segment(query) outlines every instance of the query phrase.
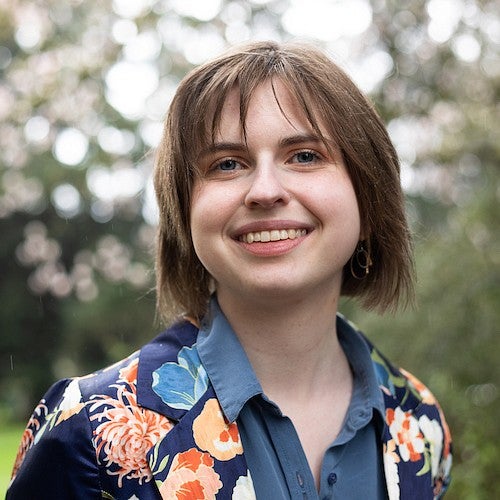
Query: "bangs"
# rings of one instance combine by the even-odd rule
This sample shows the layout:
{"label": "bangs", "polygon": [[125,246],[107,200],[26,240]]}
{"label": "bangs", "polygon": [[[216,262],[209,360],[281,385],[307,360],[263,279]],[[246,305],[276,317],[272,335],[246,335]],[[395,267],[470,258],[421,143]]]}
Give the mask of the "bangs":
{"label": "bangs", "polygon": [[[316,80],[312,74],[303,67],[288,60],[272,50],[268,53],[256,52],[242,53],[238,61],[233,60],[231,65],[224,64],[224,60],[201,79],[197,81],[195,72],[190,96],[197,96],[192,103],[185,104],[181,127],[187,141],[185,151],[190,151],[190,163],[197,175],[197,160],[200,152],[212,146],[220,129],[223,108],[230,92],[237,89],[239,93],[239,113],[242,136],[246,139],[246,119],[250,102],[256,89],[266,82],[270,82],[277,105],[287,121],[291,123],[283,109],[275,91],[275,83],[278,79],[291,94],[319,139],[323,141],[328,149],[334,150],[337,143],[337,134],[332,123],[331,114],[327,110],[332,107],[323,96],[328,95],[320,82]],[[324,135],[330,136],[329,141]]]}

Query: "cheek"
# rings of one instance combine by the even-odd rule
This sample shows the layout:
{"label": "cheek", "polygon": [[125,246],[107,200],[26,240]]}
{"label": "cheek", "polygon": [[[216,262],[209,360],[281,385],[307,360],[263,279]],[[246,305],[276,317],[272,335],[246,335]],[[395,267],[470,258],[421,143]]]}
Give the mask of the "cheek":
{"label": "cheek", "polygon": [[224,183],[201,182],[194,185],[191,199],[190,212],[190,217],[191,225],[200,225],[204,228],[218,227],[231,217],[240,203],[241,197],[241,193],[234,184]]}
{"label": "cheek", "polygon": [[205,258],[212,253],[219,242],[218,237],[223,234],[226,223],[228,218],[232,212],[231,207],[229,206],[227,193],[219,187],[209,184],[194,185],[190,208],[190,216],[191,236],[195,250],[199,259],[203,262]]}
{"label": "cheek", "polygon": [[334,179],[327,178],[321,183],[317,183],[314,189],[309,192],[308,197],[314,205],[319,214],[321,214],[320,218],[333,222],[338,226],[343,226],[352,231],[360,230],[360,211],[355,192],[353,186],[348,178]]}

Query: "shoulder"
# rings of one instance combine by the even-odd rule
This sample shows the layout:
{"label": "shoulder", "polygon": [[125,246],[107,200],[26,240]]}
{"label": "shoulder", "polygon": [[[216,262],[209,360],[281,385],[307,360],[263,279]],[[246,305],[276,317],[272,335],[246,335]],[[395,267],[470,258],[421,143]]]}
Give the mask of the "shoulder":
{"label": "shoulder", "polygon": [[[73,458],[82,453],[83,449],[87,450],[88,457],[95,456],[91,439],[92,432],[88,412],[89,404],[92,399],[90,392],[94,389],[100,392],[109,393],[113,373],[118,372],[123,379],[132,377],[134,363],[137,359],[138,352],[126,359],[108,368],[87,376],[63,379],[56,382],[49,388],[31,414],[23,434],[16,458],[11,478],[16,479],[15,485],[17,489],[25,478],[27,469],[32,480],[37,471],[43,470],[47,464],[46,455],[55,455],[58,459],[51,462],[55,468],[62,457]],[[72,456],[64,450],[70,448],[79,451]],[[50,476],[45,473],[47,480]]]}
{"label": "shoulder", "polygon": [[[452,459],[452,445],[450,431],[440,404],[428,387],[407,370],[397,367],[368,340],[365,336],[361,334],[368,346],[379,386],[384,396],[385,415],[384,445],[386,465],[386,474],[390,472],[391,459],[400,468],[405,464],[417,478],[429,473],[432,477],[433,495],[436,499],[443,495],[449,484]],[[399,484],[398,489],[409,485]]]}
{"label": "shoulder", "polygon": [[342,317],[343,321],[363,339],[368,348],[378,384],[385,397],[393,400],[393,404],[401,405],[410,410],[418,410],[422,405],[433,406],[439,405],[437,401],[429,389],[416,377],[409,372],[390,361],[353,323]]}
{"label": "shoulder", "polygon": [[49,389],[34,410],[24,431],[15,461],[12,473],[11,483],[6,498],[31,498],[34,491],[42,491],[49,497],[63,497],[76,490],[85,491],[86,498],[100,498],[97,467],[94,448],[90,437],[91,433],[90,425],[81,400],[77,379],[66,379],[57,382]]}
{"label": "shoulder", "polygon": [[386,408],[394,410],[397,408],[404,412],[410,412],[415,416],[435,419],[442,426],[444,431],[448,432],[447,425],[442,410],[438,401],[430,389],[413,374],[401,367],[397,367],[390,361],[375,347],[371,344],[371,357],[377,376],[380,388],[383,392],[386,404]]}
{"label": "shoulder", "polygon": [[112,365],[85,376],[60,380],[50,387],[33,412],[23,435],[13,470],[13,484],[19,485],[33,479],[34,470],[45,471],[39,474],[42,482],[44,476],[48,480],[49,476],[42,465],[51,462],[54,469],[54,458],[47,460],[55,451],[62,468],[65,462],[78,461],[78,465],[71,469],[81,471],[84,464],[90,469],[89,476],[96,476],[98,469],[96,458],[100,464],[105,464],[106,472],[100,479],[117,476],[120,484],[124,478],[135,477],[139,482],[149,479],[149,470],[143,456],[131,456],[131,450],[135,450],[140,443],[132,442],[137,433],[134,429],[148,429],[141,438],[152,446],[172,428],[172,423],[166,416],[140,405],[138,401],[138,374],[142,363],[146,368],[167,362],[171,358],[175,359],[184,345],[192,345],[196,340],[198,329],[186,321],[175,324],[136,352]]}

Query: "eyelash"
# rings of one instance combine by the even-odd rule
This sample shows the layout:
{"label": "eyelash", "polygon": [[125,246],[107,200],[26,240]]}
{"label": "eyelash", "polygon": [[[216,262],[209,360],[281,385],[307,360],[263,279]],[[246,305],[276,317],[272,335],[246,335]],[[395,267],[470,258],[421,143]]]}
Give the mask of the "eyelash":
{"label": "eyelash", "polygon": [[[321,159],[319,154],[316,152],[312,150],[302,150],[297,152],[291,157],[293,158],[297,158],[296,163],[312,163],[317,161]],[[298,157],[299,155],[303,155],[305,154],[310,155],[313,157],[312,161],[308,162],[302,162],[298,161]]]}
{"label": "eyelash", "polygon": [[212,171],[220,171],[231,172],[237,170],[236,168],[232,169],[226,169],[220,168],[225,164],[231,162],[235,164],[235,166],[237,166],[242,165],[240,161],[233,158],[225,158],[216,162],[215,162],[209,170]]}
{"label": "eyelash", "polygon": [[[209,171],[214,172],[233,172],[242,168],[244,168],[244,163],[240,160],[233,158],[229,157],[216,161],[209,169]],[[305,149],[295,152],[286,163],[308,164],[315,163],[321,160],[321,156],[314,150]],[[303,161],[305,162],[298,161],[298,157],[301,155],[312,155],[311,161]],[[240,168],[227,169],[221,168],[225,163],[226,165],[231,162],[235,164],[233,165]]]}

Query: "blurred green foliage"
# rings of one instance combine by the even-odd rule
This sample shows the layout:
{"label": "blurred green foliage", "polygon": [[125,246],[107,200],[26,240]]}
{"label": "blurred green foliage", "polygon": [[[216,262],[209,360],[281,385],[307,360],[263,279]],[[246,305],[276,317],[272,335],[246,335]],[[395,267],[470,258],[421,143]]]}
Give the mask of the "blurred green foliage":
{"label": "blurred green foliage", "polygon": [[9,425],[7,426],[3,426],[0,430],[0,443],[2,451],[0,455],[0,495],[4,496],[9,484],[12,468],[16,455],[17,449],[23,433],[23,427],[19,426],[14,426]]}
{"label": "blurred green foliage", "polygon": [[159,328],[155,317],[151,252],[154,240],[155,211],[150,180],[152,154],[172,92],[185,71],[237,41],[260,38],[288,39],[309,38],[329,51],[373,99],[388,126],[401,158],[403,182],[414,232],[418,277],[418,308],[383,318],[363,311],[347,300],[342,308],[392,359],[414,373],[431,387],[445,409],[454,438],[455,460],[450,498],[471,500],[500,497],[496,474],[500,460],[499,434],[500,212],[498,99],[500,87],[500,22],[498,2],[483,0],[359,0],[332,2],[206,0],[202,2],[173,0],[101,1],[14,0],[0,3],[0,405],[0,422],[23,422],[47,387],[58,378],[86,373],[125,356],[152,337]]}

